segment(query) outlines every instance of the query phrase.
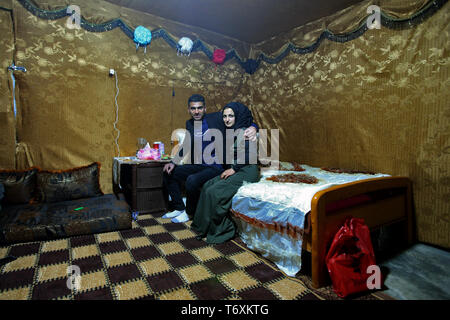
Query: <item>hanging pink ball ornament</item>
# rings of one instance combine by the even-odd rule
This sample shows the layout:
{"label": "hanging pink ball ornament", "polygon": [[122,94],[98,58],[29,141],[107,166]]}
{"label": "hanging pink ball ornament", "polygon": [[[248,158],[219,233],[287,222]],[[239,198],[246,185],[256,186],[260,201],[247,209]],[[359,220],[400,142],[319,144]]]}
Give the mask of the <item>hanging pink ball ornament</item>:
{"label": "hanging pink ball ornament", "polygon": [[223,64],[225,60],[226,56],[226,51],[222,49],[215,49],[213,53],[213,61],[216,65]]}

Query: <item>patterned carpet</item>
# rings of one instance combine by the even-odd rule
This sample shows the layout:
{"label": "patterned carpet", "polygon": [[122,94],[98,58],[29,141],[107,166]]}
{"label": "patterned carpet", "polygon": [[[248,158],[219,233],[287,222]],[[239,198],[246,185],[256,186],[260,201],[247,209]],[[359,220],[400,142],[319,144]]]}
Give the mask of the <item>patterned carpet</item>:
{"label": "patterned carpet", "polygon": [[[309,300],[338,299],[329,286],[318,291],[311,288],[308,276],[301,275],[296,278],[287,277],[274,266],[246,248],[239,238],[220,245],[210,245],[195,238],[196,234],[188,228],[190,223],[173,224],[169,219],[163,219],[158,216],[142,215],[133,224],[133,229],[49,241],[33,242],[0,247],[0,258],[13,255],[17,259],[0,267],[0,300],[46,300],[50,299],[65,300],[103,299],[108,300],[146,299],[177,300]],[[72,265],[79,266],[80,280],[78,288],[70,283],[68,269]],[[380,298],[368,294],[364,299],[375,299]]]}

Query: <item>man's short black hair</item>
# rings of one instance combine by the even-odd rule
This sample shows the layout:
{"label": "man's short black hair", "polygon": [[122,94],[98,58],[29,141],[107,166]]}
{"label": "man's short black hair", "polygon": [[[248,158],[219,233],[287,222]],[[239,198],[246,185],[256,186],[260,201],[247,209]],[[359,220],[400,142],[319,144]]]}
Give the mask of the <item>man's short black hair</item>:
{"label": "man's short black hair", "polygon": [[203,105],[205,105],[205,98],[200,94],[193,94],[188,100],[188,108],[191,102],[203,102]]}

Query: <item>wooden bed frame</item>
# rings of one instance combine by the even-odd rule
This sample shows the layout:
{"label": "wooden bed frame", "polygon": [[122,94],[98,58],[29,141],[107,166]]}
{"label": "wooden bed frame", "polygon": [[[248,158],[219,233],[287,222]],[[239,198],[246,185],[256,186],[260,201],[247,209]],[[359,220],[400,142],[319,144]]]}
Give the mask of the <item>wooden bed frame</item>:
{"label": "wooden bed frame", "polygon": [[[371,230],[397,222],[404,222],[404,235],[408,245],[413,243],[412,198],[411,181],[405,177],[382,177],[353,182],[341,185],[334,186],[316,193],[312,199],[310,216],[311,222],[311,232],[304,234],[303,248],[311,253],[311,262],[312,284],[316,289],[329,283],[329,277],[325,262],[325,256],[335,234],[344,223],[347,216],[362,218]],[[329,205],[349,198],[368,194],[382,194],[382,196],[372,201],[332,211],[326,210]]]}

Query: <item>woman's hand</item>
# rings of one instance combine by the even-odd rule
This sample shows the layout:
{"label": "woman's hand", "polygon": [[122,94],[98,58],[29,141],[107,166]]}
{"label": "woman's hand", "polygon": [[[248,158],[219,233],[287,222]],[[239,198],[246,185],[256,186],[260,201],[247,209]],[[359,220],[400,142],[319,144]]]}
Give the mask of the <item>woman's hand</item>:
{"label": "woman's hand", "polygon": [[255,127],[251,126],[244,131],[244,137],[250,141],[256,141],[257,137],[257,131]]}
{"label": "woman's hand", "polygon": [[221,175],[221,179],[226,179],[230,176],[236,173],[235,172],[232,168],[225,170]]}

